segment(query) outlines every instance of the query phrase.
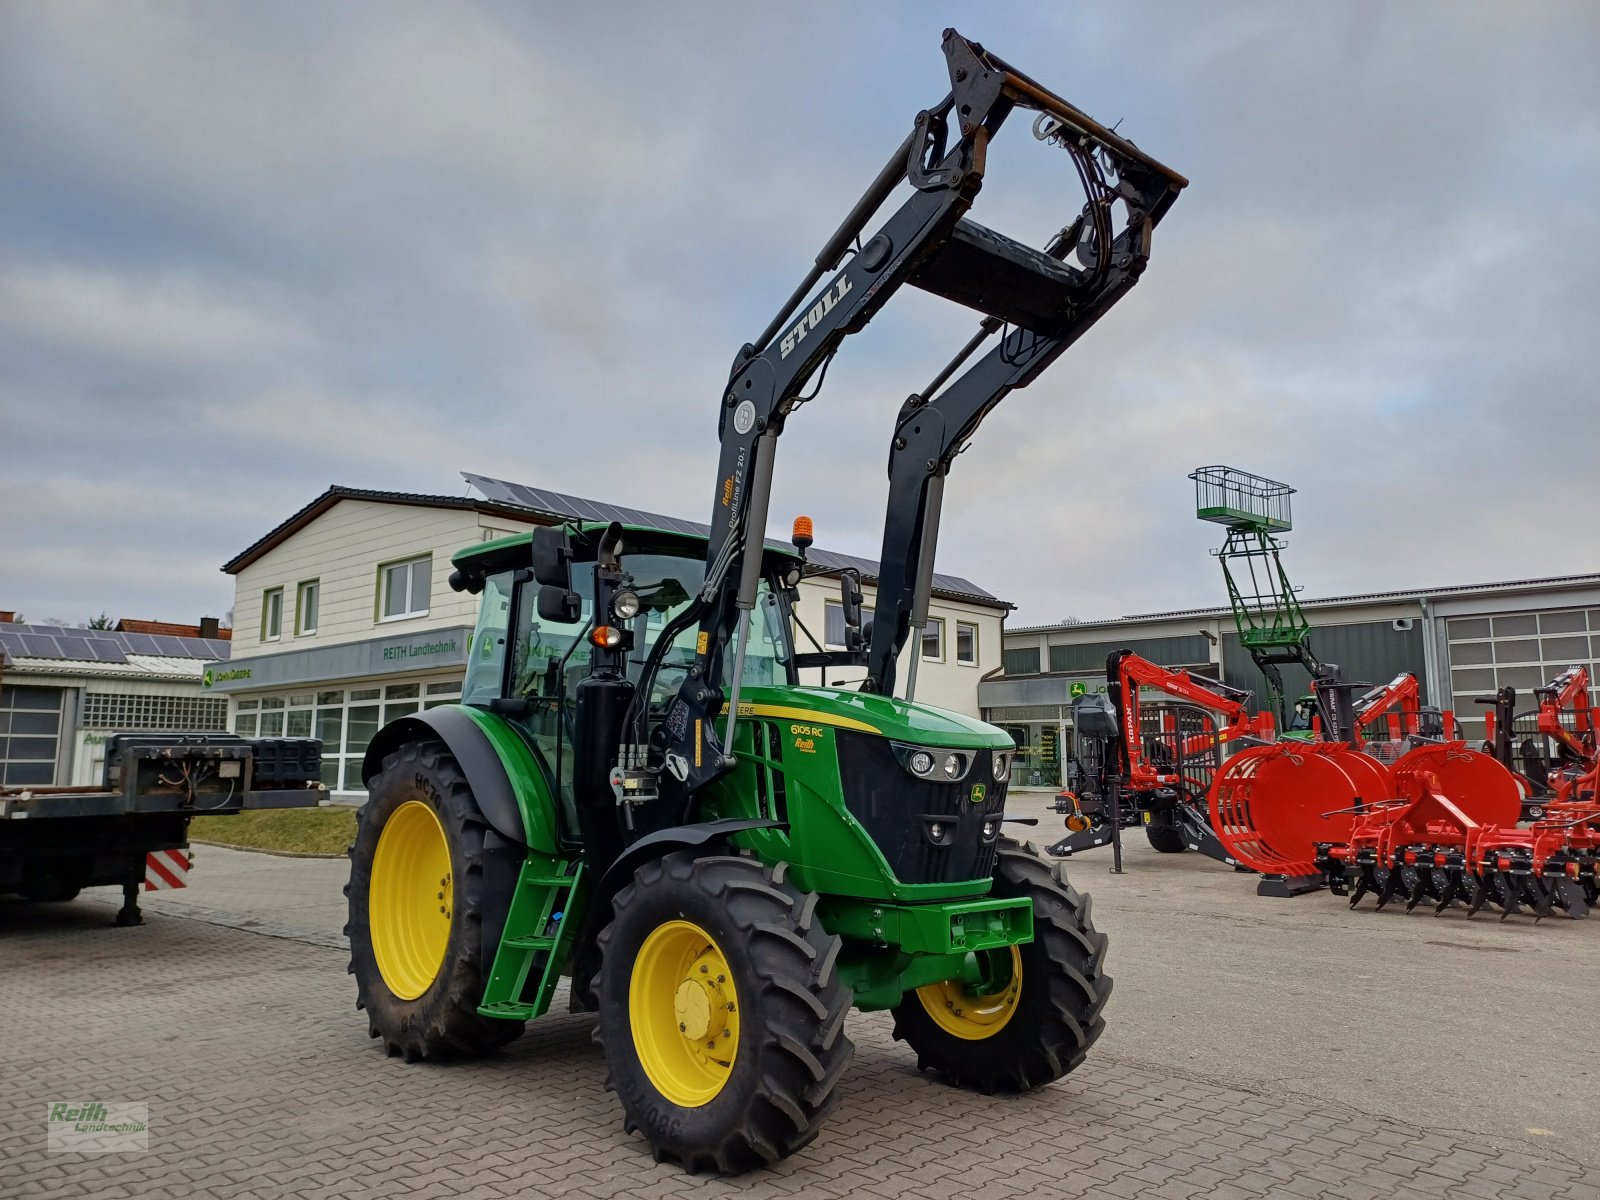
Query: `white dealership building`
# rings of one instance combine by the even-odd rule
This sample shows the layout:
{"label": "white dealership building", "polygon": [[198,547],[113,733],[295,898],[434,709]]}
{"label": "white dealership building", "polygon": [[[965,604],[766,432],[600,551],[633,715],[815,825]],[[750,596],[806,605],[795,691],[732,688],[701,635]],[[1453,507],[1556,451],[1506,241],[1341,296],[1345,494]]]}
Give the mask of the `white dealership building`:
{"label": "white dealership building", "polygon": [[[318,736],[323,742],[323,777],[338,798],[351,803],[362,799],[361,760],[376,729],[397,717],[459,699],[478,598],[449,588],[450,557],[463,546],[573,519],[605,520],[704,533],[704,525],[478,476],[466,476],[479,495],[458,497],[331,487],[224,564],[236,581],[232,657],[208,673],[206,692],[229,698],[229,727],[245,735]],[[978,682],[1000,668],[1003,619],[1011,606],[966,579],[936,574],[917,680],[917,699],[975,716],[979,713]],[[809,560],[825,570],[802,581],[796,616],[821,642],[832,647],[844,634],[838,575],[849,567],[860,571],[869,614],[876,563],[812,548]],[[834,669],[828,682],[846,684],[864,672]],[[908,646],[899,668],[903,679],[913,648]],[[804,634],[796,634],[801,652],[813,649]]]}

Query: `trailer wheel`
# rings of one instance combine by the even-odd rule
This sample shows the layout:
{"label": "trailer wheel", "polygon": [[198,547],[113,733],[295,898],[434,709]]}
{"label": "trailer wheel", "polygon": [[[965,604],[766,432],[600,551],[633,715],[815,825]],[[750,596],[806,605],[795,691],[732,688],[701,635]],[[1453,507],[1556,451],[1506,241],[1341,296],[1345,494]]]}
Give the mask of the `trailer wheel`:
{"label": "trailer wheel", "polygon": [[1068,884],[1063,864],[1047,865],[1032,845],[1002,841],[992,895],[1032,899],[1035,940],[1005,952],[991,952],[986,970],[992,989],[982,996],[954,981],[918,988],[893,1009],[895,1039],[905,1040],[916,1053],[919,1070],[934,1069],[956,1086],[972,1086],[985,1093],[1027,1091],[1057,1080],[1078,1066],[1104,1030],[1102,1011],[1113,985],[1104,969],[1108,939],[1093,927],[1090,899]]}
{"label": "trailer wheel", "polygon": [[381,1038],[387,1053],[410,1062],[474,1056],[488,1052],[520,1035],[523,1023],[482,1017],[476,1009],[484,988],[480,969],[482,863],[486,825],[462,770],[440,741],[407,742],[384,760],[383,770],[372,779],[350,851],[351,879],[345,890],[349,903],[350,971],[357,981],[357,1007],[368,1012],[370,1037]]}
{"label": "trailer wheel", "polygon": [[614,918],[599,936],[601,963],[595,986],[599,1002],[599,1031],[609,1067],[607,1085],[623,1103],[626,1130],[642,1132],[657,1159],[674,1158],[690,1173],[705,1169],[731,1174],[775,1162],[811,1142],[837,1098],[836,1087],[854,1049],[842,1028],[853,998],[834,967],[842,942],[825,931],[814,915],[816,897],[787,883],[784,866],[765,867],[754,859],[678,852],[644,864],[614,899]]}
{"label": "trailer wheel", "polygon": [[1169,854],[1181,853],[1187,850],[1182,830],[1177,823],[1175,813],[1165,810],[1151,812],[1149,823],[1145,825],[1146,836],[1152,848],[1160,853]]}
{"label": "trailer wheel", "polygon": [[32,903],[59,903],[71,901],[81,893],[81,887],[75,884],[55,879],[46,879],[27,884],[22,888],[20,893],[25,900]]}

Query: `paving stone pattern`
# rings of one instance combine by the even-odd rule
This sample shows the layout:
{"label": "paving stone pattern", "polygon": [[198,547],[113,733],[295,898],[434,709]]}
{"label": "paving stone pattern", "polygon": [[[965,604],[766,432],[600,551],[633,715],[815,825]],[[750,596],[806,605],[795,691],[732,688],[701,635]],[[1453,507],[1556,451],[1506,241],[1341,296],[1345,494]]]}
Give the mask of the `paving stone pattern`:
{"label": "paving stone pattern", "polygon": [[[851,1030],[858,1047],[842,1103],[815,1143],[775,1169],[730,1180],[697,1178],[653,1161],[641,1140],[624,1134],[587,1015],[547,1017],[491,1061],[439,1067],[388,1060],[367,1037],[339,951],[324,931],[275,926],[261,934],[166,908],[137,929],[111,929],[103,904],[83,901],[56,909],[0,907],[0,1189],[3,1198],[341,1197],[625,1197],[816,1196],[996,1200],[1015,1196],[1340,1198],[1454,1197],[1600,1200],[1600,1171],[1569,1160],[1489,1146],[1472,1135],[1277,1098],[1125,1064],[1098,1053],[1066,1081],[1021,1098],[988,1098],[954,1089],[918,1072],[883,1014],[853,1016]],[[47,1154],[46,1104],[63,1100],[145,1101],[150,1111],[150,1149],[141,1155]]]}

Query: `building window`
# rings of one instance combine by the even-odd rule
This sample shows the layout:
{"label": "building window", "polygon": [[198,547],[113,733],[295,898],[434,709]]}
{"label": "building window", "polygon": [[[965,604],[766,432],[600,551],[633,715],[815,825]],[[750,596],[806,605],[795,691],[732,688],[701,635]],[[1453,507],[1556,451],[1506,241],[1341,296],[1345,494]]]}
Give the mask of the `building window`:
{"label": "building window", "polygon": [[281,639],[283,607],[283,588],[268,589],[263,594],[261,641],[275,641]]}
{"label": "building window", "polygon": [[379,568],[381,590],[379,613],[379,620],[390,620],[419,616],[428,614],[431,586],[431,556],[423,556],[415,559],[384,565]]}
{"label": "building window", "polygon": [[0,783],[15,785],[51,785],[55,780],[55,770],[58,753],[63,691],[59,688],[18,685],[0,686]]}
{"label": "building window", "polygon": [[944,661],[944,622],[942,618],[930,618],[922,633],[922,658],[926,661]]}
{"label": "building window", "polygon": [[1006,675],[1040,674],[1041,653],[1037,646],[1031,647],[1008,647],[1003,649],[1003,668]]}
{"label": "building window", "polygon": [[322,780],[332,791],[361,793],[364,789],[361,773],[365,752],[373,736],[386,723],[417,712],[419,708],[458,702],[462,681],[453,678],[423,684],[414,681],[348,689],[334,689],[237,700],[233,729],[242,736],[314,736],[322,741]]}
{"label": "building window", "polygon": [[220,731],[227,729],[227,699],[218,696],[152,695],[88,692],[83,695],[80,723],[82,728],[96,730],[175,730]]}
{"label": "building window", "polygon": [[320,595],[320,580],[303,581],[298,585],[296,607],[296,636],[316,634],[318,626],[318,615]]}
{"label": "building window", "polygon": [[958,622],[956,626],[956,662],[966,665],[978,665],[978,629],[976,625]]}
{"label": "building window", "polygon": [[839,603],[828,601],[825,605],[824,638],[824,649],[846,649],[846,631],[843,606]]}

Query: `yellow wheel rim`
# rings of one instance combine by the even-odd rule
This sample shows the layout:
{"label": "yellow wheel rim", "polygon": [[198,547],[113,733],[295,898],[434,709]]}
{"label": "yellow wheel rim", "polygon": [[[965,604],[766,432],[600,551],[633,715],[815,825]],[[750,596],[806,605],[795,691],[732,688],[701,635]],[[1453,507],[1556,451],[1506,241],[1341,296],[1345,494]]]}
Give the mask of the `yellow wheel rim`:
{"label": "yellow wheel rim", "polygon": [[992,1037],[1005,1027],[1018,1008],[1022,978],[1022,965],[1019,948],[1013,945],[1010,949],[1010,978],[998,991],[985,995],[977,995],[959,980],[951,980],[925,986],[915,991],[925,1011],[939,1028],[957,1038],[976,1041]]}
{"label": "yellow wheel rim", "polygon": [[386,986],[398,999],[411,1000],[421,996],[433,982],[444,960],[455,905],[449,847],[443,827],[431,806],[413,799],[398,806],[382,829],[373,861],[369,895],[369,924],[376,963]]}
{"label": "yellow wheel rim", "polygon": [[739,1002],[727,959],[714,939],[695,923],[675,919],[658,926],[643,942],[634,961],[629,988],[629,1021],[635,1049],[647,1077],[661,1095],[678,1107],[697,1108],[715,1099],[729,1080],[739,1044]]}

